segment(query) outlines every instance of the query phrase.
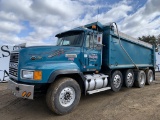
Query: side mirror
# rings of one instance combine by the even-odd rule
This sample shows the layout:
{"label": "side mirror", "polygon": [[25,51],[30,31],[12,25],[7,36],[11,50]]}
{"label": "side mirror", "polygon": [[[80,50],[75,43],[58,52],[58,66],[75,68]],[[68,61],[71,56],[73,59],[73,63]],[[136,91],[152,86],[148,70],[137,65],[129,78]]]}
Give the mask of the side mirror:
{"label": "side mirror", "polygon": [[102,37],[103,39],[102,35],[103,36],[102,32],[101,34],[97,34],[96,49],[99,50],[101,50],[103,46],[106,46],[102,44]]}
{"label": "side mirror", "polygon": [[115,29],[113,25],[110,26],[110,27],[113,32]]}

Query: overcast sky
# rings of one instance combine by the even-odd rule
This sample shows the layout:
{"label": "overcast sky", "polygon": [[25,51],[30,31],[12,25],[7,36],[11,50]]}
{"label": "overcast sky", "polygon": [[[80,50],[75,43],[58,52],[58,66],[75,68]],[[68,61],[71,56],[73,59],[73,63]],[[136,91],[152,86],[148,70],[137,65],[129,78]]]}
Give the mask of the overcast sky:
{"label": "overcast sky", "polygon": [[121,0],[123,1],[117,0],[0,0],[0,44],[18,44],[28,42],[26,43],[31,45],[48,44],[55,44],[56,38],[54,37],[57,33],[73,28],[84,25],[88,23],[95,22],[97,21],[97,12],[99,7],[98,21],[104,24],[110,22],[117,22],[119,29],[123,32],[132,36],[136,38],[143,35],[154,35],[156,36],[160,34],[160,0]]}

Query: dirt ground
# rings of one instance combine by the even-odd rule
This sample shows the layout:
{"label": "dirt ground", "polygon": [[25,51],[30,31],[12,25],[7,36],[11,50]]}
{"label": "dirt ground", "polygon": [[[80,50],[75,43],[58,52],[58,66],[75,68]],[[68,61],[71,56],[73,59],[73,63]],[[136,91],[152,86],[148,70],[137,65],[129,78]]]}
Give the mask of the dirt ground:
{"label": "dirt ground", "polygon": [[82,96],[81,100],[77,108],[71,113],[63,116],[59,116],[49,111],[45,103],[45,96],[43,96],[39,97],[34,100],[24,100],[26,99],[17,98],[8,90],[7,89],[7,83],[0,83],[0,120],[160,120],[160,73],[156,73],[156,80],[152,85],[148,86],[147,85],[143,88],[133,88],[135,87],[128,89],[123,87],[119,92],[115,93],[111,91],[106,91],[99,93],[91,95],[86,96]]}

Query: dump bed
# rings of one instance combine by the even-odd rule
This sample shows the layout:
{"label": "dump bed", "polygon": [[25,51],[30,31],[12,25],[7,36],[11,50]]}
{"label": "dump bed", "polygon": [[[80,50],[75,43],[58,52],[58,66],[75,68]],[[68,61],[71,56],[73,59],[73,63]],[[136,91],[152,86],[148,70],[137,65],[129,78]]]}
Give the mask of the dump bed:
{"label": "dump bed", "polygon": [[154,67],[155,63],[155,55],[154,46],[152,46],[152,45],[139,40],[133,38],[129,36],[119,32],[120,40],[119,39],[117,32],[113,30],[111,30],[109,26],[107,27],[108,26],[104,27],[103,38],[103,44],[105,45],[103,48],[103,54],[102,61],[103,67],[107,67],[111,69],[126,68],[132,68],[136,67],[136,66],[140,68],[149,67]]}

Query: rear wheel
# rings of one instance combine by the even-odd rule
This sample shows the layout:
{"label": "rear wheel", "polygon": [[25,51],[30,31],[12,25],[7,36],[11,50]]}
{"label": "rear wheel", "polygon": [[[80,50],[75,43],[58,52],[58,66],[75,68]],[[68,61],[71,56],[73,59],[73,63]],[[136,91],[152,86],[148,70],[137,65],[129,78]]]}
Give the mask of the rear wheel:
{"label": "rear wheel", "polygon": [[154,76],[153,75],[153,71],[150,69],[149,69],[145,71],[146,75],[146,84],[149,85],[153,82]]}
{"label": "rear wheel", "polygon": [[112,91],[117,92],[121,89],[123,83],[123,79],[122,74],[120,71],[117,70],[112,73],[111,81],[110,82]]}
{"label": "rear wheel", "polygon": [[124,76],[125,78],[124,77],[125,85],[128,89],[129,88],[133,86],[134,82],[134,73],[132,69],[129,69],[125,71],[124,74],[125,74]]}
{"label": "rear wheel", "polygon": [[145,86],[146,80],[146,75],[144,71],[143,70],[139,70],[141,71],[136,72],[135,77],[135,86],[139,88],[141,88]]}
{"label": "rear wheel", "polygon": [[71,78],[60,78],[60,79],[56,81],[56,82],[51,85],[47,92],[46,99],[47,105],[50,109],[52,111],[56,113],[61,115],[66,114],[72,111],[78,104],[81,96],[81,92],[79,84],[74,80]]}

